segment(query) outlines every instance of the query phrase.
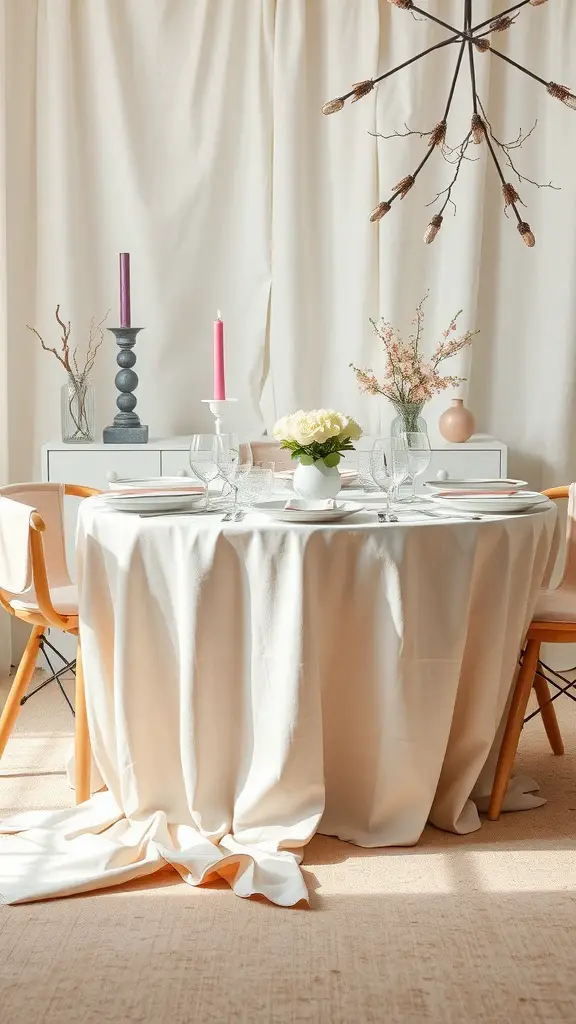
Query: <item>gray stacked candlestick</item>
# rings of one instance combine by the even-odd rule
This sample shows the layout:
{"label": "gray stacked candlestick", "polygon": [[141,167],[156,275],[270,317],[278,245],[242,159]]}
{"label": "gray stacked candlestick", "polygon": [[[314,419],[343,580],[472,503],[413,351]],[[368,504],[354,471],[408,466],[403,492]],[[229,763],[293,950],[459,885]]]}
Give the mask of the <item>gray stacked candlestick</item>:
{"label": "gray stacked candlestick", "polygon": [[138,385],[138,377],[133,368],[136,362],[136,355],[133,350],[136,342],[136,337],[141,328],[121,327],[119,328],[108,328],[115,336],[119,350],[117,354],[117,362],[120,368],[115,378],[115,385],[119,392],[116,402],[119,411],[114,418],[113,425],[106,427],[103,432],[103,443],[131,444],[146,443],[148,439],[148,426],[141,424],[138,414],[134,410],[138,400],[133,393]]}

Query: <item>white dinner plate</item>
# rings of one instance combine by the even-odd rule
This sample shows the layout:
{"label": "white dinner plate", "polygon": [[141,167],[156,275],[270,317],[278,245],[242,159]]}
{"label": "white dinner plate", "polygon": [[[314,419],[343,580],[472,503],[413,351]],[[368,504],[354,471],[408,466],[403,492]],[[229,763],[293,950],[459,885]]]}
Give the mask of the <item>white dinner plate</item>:
{"label": "white dinner plate", "polygon": [[100,496],[100,500],[108,507],[116,511],[139,513],[143,512],[168,511],[183,511],[201,507],[204,500],[203,495],[189,491],[167,491],[144,494],[136,493],[132,494],[111,492]]}
{"label": "white dinner plate", "polygon": [[143,478],[139,479],[129,478],[110,481],[108,486],[110,491],[143,491],[147,492],[154,491],[165,492],[174,490],[179,492],[188,491],[201,493],[202,489],[199,485],[184,477],[157,477],[153,478]]}
{"label": "white dinner plate", "polygon": [[437,507],[477,513],[498,514],[520,512],[535,509],[539,505],[545,504],[549,501],[545,496],[537,492],[524,491],[513,495],[466,497],[459,498],[451,496],[446,498],[439,495],[431,495],[429,500]]}
{"label": "white dinner plate", "polygon": [[286,500],[269,500],[255,503],[251,506],[251,511],[263,514],[276,521],[300,523],[319,523],[338,522],[356,513],[364,510],[363,506],[354,502],[346,502],[339,504],[334,508],[318,510],[306,509],[285,509]]}
{"label": "white dinner plate", "polygon": [[522,480],[494,478],[463,478],[459,479],[449,479],[441,481],[425,481],[424,486],[429,490],[436,493],[456,491],[485,492],[491,494],[495,492],[512,493],[527,487],[527,482]]}

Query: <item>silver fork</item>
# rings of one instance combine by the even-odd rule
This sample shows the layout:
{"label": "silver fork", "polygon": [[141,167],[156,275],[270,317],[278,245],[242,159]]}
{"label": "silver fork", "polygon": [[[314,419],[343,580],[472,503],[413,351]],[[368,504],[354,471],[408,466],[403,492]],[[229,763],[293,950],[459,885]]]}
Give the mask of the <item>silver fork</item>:
{"label": "silver fork", "polygon": [[[414,514],[427,516],[438,521],[450,521],[459,519],[481,521],[482,519],[481,515],[461,514],[457,513],[453,516],[438,514],[418,509],[414,510]],[[401,521],[397,515],[390,513],[378,512],[378,522],[383,523],[388,522],[397,523]]]}
{"label": "silver fork", "polygon": [[183,516],[202,515],[213,514],[219,510],[212,509],[204,510],[193,509],[195,510],[183,510],[177,511],[171,510],[167,510],[139,513],[139,518],[151,518],[175,516]]}
{"label": "silver fork", "polygon": [[460,519],[480,521],[483,517],[482,516],[468,513],[460,513],[456,511],[451,515],[447,515],[443,513],[437,513],[419,508],[410,510],[406,510],[405,514],[422,515],[438,520],[449,520]]}

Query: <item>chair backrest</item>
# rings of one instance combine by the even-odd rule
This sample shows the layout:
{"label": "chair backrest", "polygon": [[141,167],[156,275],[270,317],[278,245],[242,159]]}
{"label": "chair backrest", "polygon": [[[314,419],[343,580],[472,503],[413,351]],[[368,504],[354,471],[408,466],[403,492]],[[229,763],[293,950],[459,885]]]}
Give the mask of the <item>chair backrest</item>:
{"label": "chair backrest", "polygon": [[[66,560],[64,529],[64,485],[52,483],[19,483],[0,488],[0,588],[14,594],[24,593],[32,585],[29,534],[31,513],[37,511],[44,522],[45,528],[42,537],[48,584],[50,588],[68,586],[71,582]],[[15,583],[23,589],[14,589]],[[22,587],[23,580],[28,584]]]}
{"label": "chair backrest", "polygon": [[295,464],[292,460],[290,451],[286,449],[282,449],[279,443],[275,441],[260,441],[258,442],[251,442],[251,446],[254,463],[261,462],[275,462],[277,468],[284,468],[286,469],[295,468]]}
{"label": "chair backrest", "polygon": [[21,502],[5,497],[0,497],[0,591],[18,595],[24,594],[32,586],[32,567],[30,537],[31,522],[35,509]]}
{"label": "chair backrest", "polygon": [[562,486],[545,490],[541,492],[552,500],[559,500],[568,498],[568,504],[566,530],[565,555],[562,577],[558,586],[569,587],[576,587],[576,482],[566,486]]}

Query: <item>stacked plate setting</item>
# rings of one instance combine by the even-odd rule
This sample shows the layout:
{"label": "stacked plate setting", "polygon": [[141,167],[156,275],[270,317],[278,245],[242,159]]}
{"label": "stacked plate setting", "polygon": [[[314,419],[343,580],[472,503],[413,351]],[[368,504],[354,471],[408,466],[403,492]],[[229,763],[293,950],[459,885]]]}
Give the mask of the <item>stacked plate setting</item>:
{"label": "stacked plate setting", "polygon": [[175,512],[182,511],[202,510],[204,502],[204,490],[192,484],[188,485],[184,478],[150,478],[138,480],[117,480],[109,484],[110,493],[100,496],[99,500],[105,503],[106,507],[115,511],[139,513],[169,511]]}
{"label": "stacked plate setting", "polygon": [[510,479],[460,479],[437,482],[428,482],[424,484],[431,493],[429,500],[437,506],[450,510],[473,513],[493,514],[497,515],[538,510],[537,506],[547,506],[548,500],[543,494],[522,489],[527,486],[526,481]]}
{"label": "stacked plate setting", "polygon": [[286,500],[269,500],[254,503],[251,511],[265,515],[270,519],[283,522],[304,523],[322,523],[339,522],[358,512],[363,510],[363,505],[353,502],[336,503],[333,508],[286,508]]}

